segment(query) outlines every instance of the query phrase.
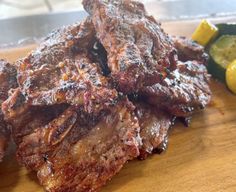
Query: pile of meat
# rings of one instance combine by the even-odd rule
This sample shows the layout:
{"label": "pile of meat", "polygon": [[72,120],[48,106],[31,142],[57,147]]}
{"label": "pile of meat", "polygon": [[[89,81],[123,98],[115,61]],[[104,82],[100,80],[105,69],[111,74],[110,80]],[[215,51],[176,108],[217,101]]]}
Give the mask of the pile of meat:
{"label": "pile of meat", "polygon": [[0,77],[1,91],[0,98],[2,105],[0,135],[0,158],[2,157],[11,131],[13,139],[17,146],[16,156],[19,163],[36,172],[40,182],[48,192],[92,192],[97,191],[120,170],[127,161],[137,158],[144,159],[150,154],[164,150],[168,139],[168,131],[173,124],[176,117],[188,120],[194,112],[205,107],[210,102],[211,92],[208,85],[209,77],[205,65],[207,58],[202,47],[184,38],[167,36],[157,21],[146,13],[143,4],[129,0],[83,0],[84,8],[90,14],[83,22],[62,28],[50,34],[38,48],[32,52],[25,58],[12,65],[4,61],[0,62]]}

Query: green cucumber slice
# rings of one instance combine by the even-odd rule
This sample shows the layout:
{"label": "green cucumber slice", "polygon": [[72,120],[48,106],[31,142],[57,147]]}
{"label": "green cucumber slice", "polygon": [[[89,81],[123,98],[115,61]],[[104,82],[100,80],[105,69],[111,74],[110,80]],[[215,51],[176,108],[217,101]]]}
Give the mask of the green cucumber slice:
{"label": "green cucumber slice", "polygon": [[234,60],[236,59],[236,35],[223,35],[217,39],[211,46],[209,52],[211,58],[208,65],[208,69],[211,74],[215,77],[223,81],[224,83],[225,79],[225,72],[228,65],[230,63]]}

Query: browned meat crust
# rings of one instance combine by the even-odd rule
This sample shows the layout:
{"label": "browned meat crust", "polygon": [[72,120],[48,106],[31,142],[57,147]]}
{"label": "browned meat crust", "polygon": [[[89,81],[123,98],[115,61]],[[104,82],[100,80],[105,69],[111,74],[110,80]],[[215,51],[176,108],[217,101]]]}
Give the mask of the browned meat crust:
{"label": "browned meat crust", "polygon": [[140,94],[144,96],[150,104],[153,104],[165,110],[171,114],[175,116],[181,117],[185,117],[190,115],[196,110],[205,108],[210,101],[211,97],[211,93],[210,88],[208,84],[209,80],[209,76],[206,69],[205,65],[201,64],[196,61],[190,61],[183,63],[179,62],[177,69],[170,73],[166,79],[162,83],[147,87],[143,88],[140,93]]}
{"label": "browned meat crust", "polygon": [[142,159],[146,159],[148,155],[149,155],[156,151],[159,152],[163,146],[162,144],[166,145],[168,140],[168,131],[170,128],[172,124],[173,119],[174,119],[171,115],[148,104],[138,102],[135,103],[136,108],[135,113],[139,121],[140,129],[140,136],[142,140],[142,144],[140,147],[140,154],[139,158]]}
{"label": "browned meat crust", "polygon": [[96,30],[97,37],[105,48],[108,54],[108,65],[111,71],[111,77],[119,90],[125,93],[136,92],[137,90],[145,85],[151,85],[161,81],[166,75],[166,69],[174,69],[176,64],[176,57],[175,50],[168,35],[164,33],[160,26],[153,17],[147,15],[143,4],[138,2],[127,0],[84,0],[83,3],[85,8],[91,16]]}
{"label": "browned meat crust", "polygon": [[[1,105],[3,101],[7,99],[8,95],[8,91],[13,88],[16,88],[17,86],[16,75],[16,70],[12,65],[7,62],[3,60],[0,60],[0,105]],[[10,127],[4,120],[4,116],[0,108],[0,161],[1,161],[4,155],[6,147],[7,147],[8,141],[10,137]]]}
{"label": "browned meat crust", "polygon": [[17,153],[18,160],[27,167],[36,171],[40,181],[46,190],[53,192],[75,191],[79,192],[96,191],[108,181],[115,174],[119,171],[128,160],[131,160],[139,155],[138,145],[139,147],[139,126],[137,118],[132,114],[133,107],[129,102],[124,101],[116,106],[112,110],[93,120],[91,116],[74,107],[70,107],[66,110],[57,118],[52,121],[44,127],[39,127],[29,134],[23,137],[22,141],[19,145]]}
{"label": "browned meat crust", "polygon": [[18,62],[18,79],[19,87],[8,101],[3,104],[3,110],[5,110],[6,118],[11,119],[25,112],[29,106],[38,106],[59,104],[66,103],[78,106],[83,106],[86,112],[93,112],[102,110],[111,105],[114,105],[118,97],[118,95],[115,89],[111,89],[106,78],[102,76],[101,70],[97,63],[93,63],[88,57],[88,51],[94,40],[94,29],[89,19],[83,22],[83,23],[65,27],[52,34],[41,44],[39,48],[34,51],[26,58]]}
{"label": "browned meat crust", "polygon": [[192,60],[196,60],[202,63],[206,64],[207,60],[208,60],[208,56],[204,51],[204,47],[196,43],[190,39],[188,39],[185,37],[181,37],[173,36],[172,38],[174,45],[175,48],[177,49],[178,57],[179,60],[184,62],[187,61]]}

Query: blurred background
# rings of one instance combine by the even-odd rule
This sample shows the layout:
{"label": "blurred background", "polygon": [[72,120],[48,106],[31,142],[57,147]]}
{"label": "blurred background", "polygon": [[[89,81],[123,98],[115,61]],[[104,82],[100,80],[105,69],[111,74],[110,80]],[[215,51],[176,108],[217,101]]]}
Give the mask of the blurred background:
{"label": "blurred background", "polygon": [[[82,20],[87,14],[83,11],[82,0],[0,0],[0,48],[13,42],[20,42],[34,41],[34,39],[43,37],[51,31],[64,25],[70,24],[74,22]],[[148,12],[154,16],[160,21],[165,21],[169,22],[179,20],[188,20],[206,18],[220,18],[229,17],[233,18],[233,22],[236,22],[236,0],[139,0],[144,3]]]}
{"label": "blurred background", "polygon": [[52,13],[70,11],[78,10],[82,10],[82,3],[81,5],[82,0],[0,0],[0,18],[5,18],[21,16],[39,14]]}
{"label": "blurred background", "polygon": [[[183,19],[195,17],[206,17],[222,16],[236,14],[236,0],[139,0],[145,3],[147,7],[159,17],[159,19],[164,20],[179,19],[179,18]],[[52,13],[65,12],[83,10],[81,0],[0,0],[0,19],[22,16],[29,15],[41,14]]]}

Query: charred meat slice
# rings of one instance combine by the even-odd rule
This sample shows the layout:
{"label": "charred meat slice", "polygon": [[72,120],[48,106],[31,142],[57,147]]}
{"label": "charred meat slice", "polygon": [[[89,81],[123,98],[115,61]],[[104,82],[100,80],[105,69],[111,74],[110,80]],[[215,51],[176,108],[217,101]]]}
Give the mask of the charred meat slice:
{"label": "charred meat slice", "polygon": [[211,93],[209,85],[208,86],[209,78],[205,65],[201,64],[196,61],[190,61],[183,63],[179,62],[177,69],[170,73],[166,79],[161,83],[143,88],[140,92],[141,95],[145,97],[150,104],[153,104],[167,111],[171,114],[178,117],[185,117],[190,115],[195,111],[193,110],[201,109],[205,108],[210,101],[211,97]]}
{"label": "charred meat slice", "polygon": [[166,75],[166,70],[175,68],[176,62],[176,57],[175,50],[168,35],[164,33],[160,26],[153,17],[147,15],[143,4],[138,2],[127,0],[84,0],[83,3],[86,10],[92,18],[96,31],[97,37],[106,50],[108,55],[108,65],[111,71],[111,76],[115,84],[119,90],[125,93],[135,92],[145,85],[151,85],[160,82]]}
{"label": "charred meat slice", "polygon": [[[2,102],[7,99],[9,90],[17,87],[16,74],[16,70],[14,66],[7,62],[3,60],[0,60],[0,105],[2,105]],[[5,150],[7,146],[8,141],[10,137],[10,125],[9,125],[4,121],[4,117],[1,108],[0,111],[0,161],[1,161],[4,155]]]}
{"label": "charred meat slice", "polygon": [[177,49],[178,57],[179,60],[185,62],[191,60],[195,60],[204,63],[205,65],[208,59],[208,55],[204,52],[204,47],[191,40],[186,38],[187,37],[181,37],[173,36],[172,38],[175,48]]}
{"label": "charred meat slice", "polygon": [[171,115],[154,107],[144,103],[135,103],[136,108],[135,112],[137,117],[139,121],[140,129],[140,136],[142,140],[142,144],[140,150],[140,154],[139,158],[144,159],[149,155],[156,151],[162,150],[163,145],[167,145],[168,137],[168,131],[170,128],[172,124],[172,120],[174,119]]}
{"label": "charred meat slice", "polygon": [[17,155],[19,161],[27,167],[33,170],[37,171],[38,178],[47,191],[53,192],[64,191],[75,191],[79,192],[96,191],[115,175],[123,166],[129,160],[131,160],[139,155],[139,134],[139,126],[138,121],[133,112],[133,107],[127,100],[117,105],[109,112],[105,113],[99,117],[94,118],[90,115],[73,106],[64,111],[58,118],[56,118],[47,125],[34,130],[32,133],[24,137],[18,148]]}
{"label": "charred meat slice", "polygon": [[67,103],[72,105],[83,106],[86,112],[93,112],[98,111],[115,104],[118,95],[115,89],[110,88],[108,81],[102,74],[99,64],[92,62],[89,58],[89,51],[95,40],[95,33],[89,18],[82,23],[69,26],[61,29],[53,33],[41,44],[39,48],[34,51],[26,58],[18,62],[18,76],[19,88],[4,104],[4,112],[7,118],[13,118],[26,111],[28,106],[39,106],[61,104]]}

